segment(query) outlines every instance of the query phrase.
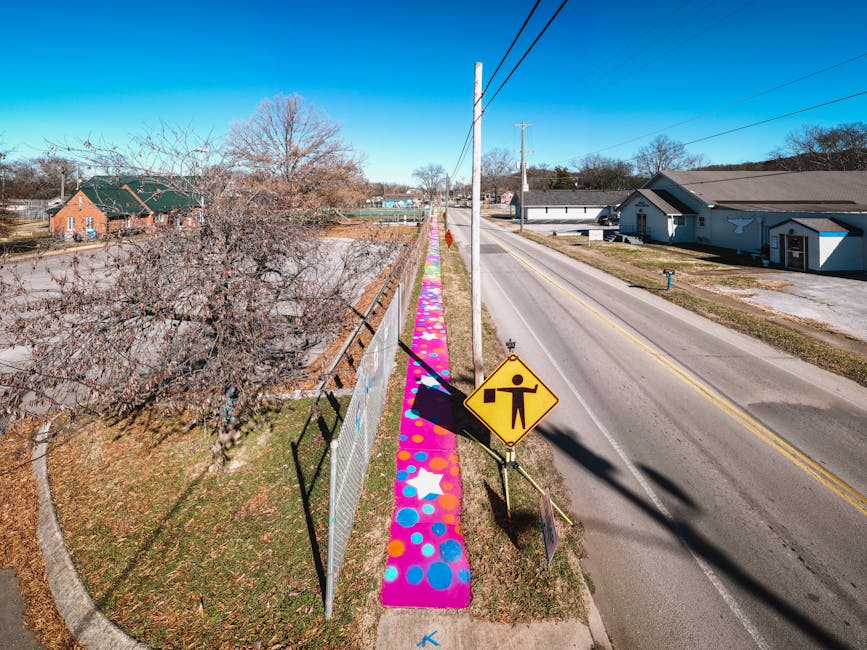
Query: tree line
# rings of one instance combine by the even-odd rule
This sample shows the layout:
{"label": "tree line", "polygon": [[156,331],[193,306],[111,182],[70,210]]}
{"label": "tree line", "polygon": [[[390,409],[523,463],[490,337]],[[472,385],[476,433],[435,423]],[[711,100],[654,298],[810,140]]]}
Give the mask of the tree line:
{"label": "tree line", "polygon": [[[788,134],[781,146],[770,152],[767,160],[731,165],[709,165],[705,155],[688,152],[685,145],[662,134],[638,149],[632,158],[620,159],[591,154],[564,164],[550,166],[544,163],[528,166],[527,177],[530,189],[630,190],[637,188],[661,170],[720,169],[735,169],[799,171],[867,170],[867,123],[857,122],[830,127],[806,125]],[[482,160],[482,191],[498,195],[507,190],[517,191],[520,186],[519,164],[515,154],[504,148],[495,148],[484,154]]]}

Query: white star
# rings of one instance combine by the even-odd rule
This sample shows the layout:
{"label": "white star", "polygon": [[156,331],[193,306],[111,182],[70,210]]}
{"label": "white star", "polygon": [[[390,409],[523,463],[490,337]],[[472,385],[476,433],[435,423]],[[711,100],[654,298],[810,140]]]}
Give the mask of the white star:
{"label": "white star", "polygon": [[422,333],[420,337],[421,338],[427,341],[434,340],[439,338],[439,336],[440,335],[429,332],[425,331],[427,332]]}
{"label": "white star", "polygon": [[446,388],[442,386],[440,382],[432,376],[426,375],[420,379],[420,383],[425,386],[429,388],[436,389],[447,393],[449,392]]}
{"label": "white star", "polygon": [[443,478],[443,474],[437,474],[429,472],[425,468],[421,468],[417,476],[407,481],[408,484],[416,488],[418,500],[422,500],[430,494],[442,495],[443,492],[440,486],[440,482]]}

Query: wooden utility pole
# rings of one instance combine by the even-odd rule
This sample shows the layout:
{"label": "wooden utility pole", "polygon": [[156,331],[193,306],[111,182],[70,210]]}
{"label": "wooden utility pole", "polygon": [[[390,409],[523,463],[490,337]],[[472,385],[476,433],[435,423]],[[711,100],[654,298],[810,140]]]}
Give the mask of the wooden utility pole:
{"label": "wooden utility pole", "polygon": [[528,190],[526,176],[525,149],[525,128],[533,124],[526,124],[523,120],[520,124],[513,125],[521,127],[521,155],[520,168],[521,174],[520,205],[520,222],[519,231],[523,233],[524,223],[524,193]]}
{"label": "wooden utility pole", "polygon": [[472,208],[471,231],[471,281],[472,321],[472,339],[474,374],[475,386],[480,386],[484,381],[481,311],[480,237],[480,195],[481,173],[481,128],[482,108],[481,104],[482,88],[482,62],[476,62],[474,81],[473,132]]}

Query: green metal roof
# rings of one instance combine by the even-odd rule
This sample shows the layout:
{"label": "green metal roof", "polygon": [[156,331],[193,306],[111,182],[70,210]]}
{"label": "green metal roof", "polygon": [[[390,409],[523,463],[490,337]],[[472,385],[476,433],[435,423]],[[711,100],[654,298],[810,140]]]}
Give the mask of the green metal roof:
{"label": "green metal roof", "polygon": [[[169,212],[175,210],[187,210],[199,206],[201,201],[200,195],[196,192],[191,178],[179,176],[175,177],[156,175],[107,175],[93,177],[80,186],[82,190],[91,189],[105,195],[106,191],[123,191],[128,195],[132,193],[145,203],[152,212]],[[130,201],[136,201],[130,196]]]}
{"label": "green metal roof", "polygon": [[104,185],[83,186],[79,189],[108,217],[140,216],[148,213],[148,209],[140,202],[126,189]]}

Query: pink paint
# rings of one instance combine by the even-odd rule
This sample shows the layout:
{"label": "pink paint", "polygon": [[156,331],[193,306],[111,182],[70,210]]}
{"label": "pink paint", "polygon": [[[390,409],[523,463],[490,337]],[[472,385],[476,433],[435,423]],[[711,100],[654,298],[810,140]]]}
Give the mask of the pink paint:
{"label": "pink paint", "polygon": [[387,548],[387,562],[382,584],[381,601],[387,607],[465,608],[471,603],[470,570],[460,526],[461,480],[451,407],[449,360],[443,311],[439,248],[439,224],[434,218],[411,346],[412,353],[407,370],[394,485],[395,505]]}

